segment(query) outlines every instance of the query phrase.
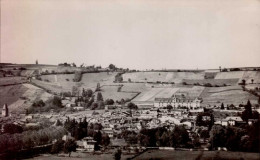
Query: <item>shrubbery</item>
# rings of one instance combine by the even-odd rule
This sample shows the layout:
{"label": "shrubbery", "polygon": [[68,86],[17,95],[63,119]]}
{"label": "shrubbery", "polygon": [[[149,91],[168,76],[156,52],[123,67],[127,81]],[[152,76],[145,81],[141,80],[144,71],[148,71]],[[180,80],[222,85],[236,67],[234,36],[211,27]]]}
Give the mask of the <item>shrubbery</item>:
{"label": "shrubbery", "polygon": [[74,76],[73,82],[74,81],[75,82],[80,82],[82,78],[82,72],[80,71],[75,71]]}

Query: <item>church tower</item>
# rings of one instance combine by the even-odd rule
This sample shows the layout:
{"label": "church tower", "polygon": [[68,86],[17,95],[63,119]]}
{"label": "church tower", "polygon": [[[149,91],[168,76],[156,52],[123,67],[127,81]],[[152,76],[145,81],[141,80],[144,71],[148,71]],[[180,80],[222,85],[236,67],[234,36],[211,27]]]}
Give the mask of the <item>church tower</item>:
{"label": "church tower", "polygon": [[9,115],[8,107],[7,104],[4,104],[2,111],[2,116],[4,117],[8,117]]}

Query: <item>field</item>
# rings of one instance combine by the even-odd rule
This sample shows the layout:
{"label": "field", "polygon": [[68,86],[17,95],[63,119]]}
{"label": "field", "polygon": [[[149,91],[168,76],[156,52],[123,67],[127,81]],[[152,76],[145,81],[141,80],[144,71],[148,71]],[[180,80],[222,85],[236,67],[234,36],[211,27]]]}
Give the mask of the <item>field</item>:
{"label": "field", "polygon": [[133,159],[136,160],[176,160],[203,160],[243,160],[241,159],[248,160],[259,160],[260,156],[259,157],[259,153],[255,153],[235,152],[215,151],[179,151],[159,150],[149,150]]}
{"label": "field", "polygon": [[53,96],[47,93],[43,90],[39,88],[29,84],[21,84],[19,85],[14,85],[10,86],[0,87],[0,95],[1,99],[0,104],[2,107],[5,103],[8,105],[11,112],[17,112],[22,111],[33,103],[34,99],[35,100],[41,99],[45,101],[46,100],[50,97]]}
{"label": "field", "polygon": [[164,82],[171,82],[178,83],[182,82],[183,79],[204,79],[204,77],[205,73],[203,72],[136,72],[132,73],[129,73],[123,74],[123,78],[126,82],[129,79],[134,82],[155,82],[159,81]]}
{"label": "field", "polygon": [[[71,159],[76,160],[110,160],[114,159],[112,153],[104,154],[100,154],[86,153],[72,152],[71,155],[71,157],[68,157],[68,154],[67,154],[63,156],[58,156],[54,155],[46,154],[31,158],[27,159],[30,160],[36,159],[39,160],[73,160]],[[130,158],[134,155],[126,155],[122,154],[121,156],[121,160],[127,160],[125,159]]]}
{"label": "field", "polygon": [[109,98],[115,100],[113,101],[124,99],[130,99],[136,95],[138,93],[122,92],[117,92],[118,88],[118,86],[102,86],[101,88],[101,92],[104,100]]}
{"label": "field", "polygon": [[187,84],[191,84],[193,85],[195,83],[199,83],[201,85],[205,85],[203,84],[210,83],[212,85],[216,85],[223,86],[224,84],[227,85],[236,85],[238,83],[239,79],[237,78],[235,79],[205,79],[201,80],[189,79],[183,79],[183,82],[186,82]]}
{"label": "field", "polygon": [[249,100],[252,102],[250,103],[256,104],[257,102],[257,97],[253,96],[255,95],[249,94],[248,92],[241,90],[243,89],[239,86],[231,86],[229,87],[215,87],[209,88],[206,90],[204,91],[208,91],[203,95],[203,103],[205,104],[220,105],[220,103],[229,104],[239,105],[240,104],[246,104],[247,100]]}
{"label": "field", "polygon": [[150,101],[154,101],[155,96],[156,97],[165,98],[170,98],[173,94],[179,90],[179,88],[151,88],[147,91],[143,92],[139,95],[132,101],[136,102],[134,101],[139,102]]}
{"label": "field", "polygon": [[192,87],[188,86],[181,86],[183,87],[159,88],[147,88],[146,91],[144,91],[134,99],[133,98],[133,102],[143,102],[150,101],[150,102],[154,101],[154,98],[169,98],[175,94],[185,94],[189,97],[194,98],[199,97],[202,92],[203,92],[204,88],[205,87],[197,86]]}
{"label": "field", "polygon": [[217,73],[217,76],[216,74],[215,79],[237,79],[238,77],[239,81],[240,83],[242,79],[245,79],[246,81],[246,83],[251,83],[251,79],[254,79],[254,83],[260,83],[260,72],[258,71],[235,71],[231,72],[221,72]]}
{"label": "field", "polygon": [[0,78],[0,86],[4,85],[17,84],[22,83],[27,81],[26,78],[22,77],[2,77],[4,78]]}

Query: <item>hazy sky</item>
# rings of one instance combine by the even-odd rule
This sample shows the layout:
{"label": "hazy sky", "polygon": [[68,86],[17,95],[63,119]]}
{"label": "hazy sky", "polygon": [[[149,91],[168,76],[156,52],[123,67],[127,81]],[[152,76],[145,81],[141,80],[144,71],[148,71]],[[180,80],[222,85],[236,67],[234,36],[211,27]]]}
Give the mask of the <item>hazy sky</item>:
{"label": "hazy sky", "polygon": [[119,67],[124,67],[142,69],[158,69],[165,68],[169,69],[184,68],[218,68],[218,66],[227,67],[260,66],[260,0],[254,0],[144,0],[146,1],[134,0],[125,1],[119,0],[1,0],[1,62],[22,63],[34,63],[37,58],[39,63],[50,64],[57,64],[61,62],[74,62],[78,65],[82,63],[89,65],[100,65],[105,67],[112,63]]}

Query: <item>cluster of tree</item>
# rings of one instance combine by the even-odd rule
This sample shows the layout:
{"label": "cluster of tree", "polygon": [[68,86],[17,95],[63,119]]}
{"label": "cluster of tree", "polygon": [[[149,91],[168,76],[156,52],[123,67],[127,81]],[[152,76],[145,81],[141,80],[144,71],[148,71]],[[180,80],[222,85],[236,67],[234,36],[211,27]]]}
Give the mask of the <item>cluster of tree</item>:
{"label": "cluster of tree", "polygon": [[58,66],[71,67],[71,66],[76,67],[76,64],[74,63],[71,64],[66,62],[64,63],[62,63],[58,64]]}
{"label": "cluster of tree", "polygon": [[118,83],[123,82],[123,78],[122,74],[124,73],[117,73],[117,76],[116,74],[114,82],[120,82]]}
{"label": "cluster of tree", "polygon": [[80,71],[76,71],[75,70],[74,75],[73,81],[76,82],[80,82],[82,78],[82,72]]}
{"label": "cluster of tree", "polygon": [[110,70],[114,71],[118,68],[113,64],[111,64],[108,66]]}
{"label": "cluster of tree", "polygon": [[62,101],[61,103],[61,98],[57,96],[54,96],[54,97],[46,101],[45,103],[41,100],[36,101],[26,110],[26,114],[28,114],[40,112],[47,112],[51,110],[51,109],[55,111],[59,111],[62,107],[63,109]]}
{"label": "cluster of tree", "polygon": [[250,101],[248,100],[247,104],[243,107],[246,109],[242,112],[241,118],[245,121],[248,122],[248,119],[258,119],[259,117],[259,113],[256,111],[252,111],[252,106]]}
{"label": "cluster of tree", "polygon": [[212,113],[208,112],[201,112],[203,113],[199,113],[197,116],[196,121],[196,125],[199,126],[203,126],[208,127],[209,131],[214,124],[214,115]]}
{"label": "cluster of tree", "polygon": [[162,127],[161,127],[153,129],[142,129],[139,134],[138,137],[139,143],[144,146],[155,147],[190,147],[192,146],[192,142],[187,131],[184,126],[177,126],[176,124],[173,131],[166,129],[168,128]]}
{"label": "cluster of tree", "polygon": [[[236,109],[235,105],[233,104],[229,104],[231,105],[227,105],[226,109],[229,110]],[[221,103],[220,109],[223,110],[225,109],[224,104],[225,103]]]}
{"label": "cluster of tree", "polygon": [[[218,84],[214,84],[216,85],[210,83],[200,84],[199,82],[195,82],[194,84],[193,82],[193,85],[198,86],[211,87],[219,87],[224,86],[224,87],[228,85],[224,83],[223,85]],[[186,82],[182,82],[183,85],[190,85]]]}
{"label": "cluster of tree", "polygon": [[219,125],[214,125],[211,130],[210,133],[210,137],[209,141],[212,149],[219,147],[225,147],[229,150],[234,151],[239,151],[256,152],[260,153],[260,136],[259,131],[260,129],[259,118],[258,121],[254,123],[250,126],[246,125],[240,128],[236,127],[232,127],[228,126],[226,127]]}
{"label": "cluster of tree", "polygon": [[35,107],[44,107],[45,105],[46,104],[42,101],[44,100],[38,100],[37,102],[37,100],[33,102],[32,106]]}
{"label": "cluster of tree", "polygon": [[79,140],[87,136],[88,130],[88,122],[86,120],[86,116],[83,120],[78,123],[75,119],[71,120],[68,117],[64,123],[64,127],[67,131],[71,133],[71,136],[75,138],[77,140]]}
{"label": "cluster of tree", "polygon": [[138,134],[134,131],[124,130],[120,133],[122,134],[118,134],[118,138],[122,138],[129,144],[137,144],[138,142]]}
{"label": "cluster of tree", "polygon": [[15,124],[9,123],[5,124],[3,126],[3,133],[13,134],[18,133],[22,133],[23,132],[23,128],[20,126]]}
{"label": "cluster of tree", "polygon": [[52,154],[56,154],[61,152],[62,150],[64,153],[68,153],[69,155],[70,158],[71,152],[75,152],[77,147],[77,145],[75,141],[76,140],[70,139],[69,139],[66,141],[65,141],[61,139],[57,140],[52,146],[51,151]]}
{"label": "cluster of tree", "polygon": [[230,68],[230,71],[241,71],[241,69],[239,68]]}
{"label": "cluster of tree", "polygon": [[104,109],[105,107],[105,105],[102,94],[103,93],[99,92],[97,94],[97,98],[95,102],[92,103],[91,108],[92,110],[99,109]]}
{"label": "cluster of tree", "polygon": [[60,126],[59,127],[55,127],[53,126],[47,128],[41,129],[37,131],[33,130],[34,131],[25,131],[21,133],[9,134],[4,134],[0,135],[0,151],[1,153],[6,152],[16,152],[21,150],[22,149],[29,149],[38,146],[48,144],[50,144],[53,140],[61,138],[66,132],[64,128]]}
{"label": "cluster of tree", "polygon": [[105,101],[105,105],[113,105],[115,103],[113,99],[106,99]]}

